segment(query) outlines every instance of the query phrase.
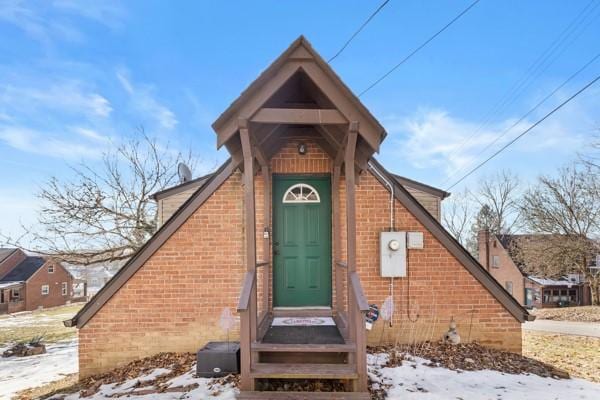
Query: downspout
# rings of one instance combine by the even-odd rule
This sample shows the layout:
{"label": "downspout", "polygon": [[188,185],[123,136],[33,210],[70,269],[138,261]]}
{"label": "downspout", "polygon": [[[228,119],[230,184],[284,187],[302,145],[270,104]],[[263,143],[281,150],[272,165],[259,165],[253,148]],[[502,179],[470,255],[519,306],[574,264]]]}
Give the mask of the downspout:
{"label": "downspout", "polygon": [[[388,186],[390,193],[390,222],[389,231],[394,233],[395,229],[395,222],[394,199],[394,187],[392,183],[375,167],[371,161],[368,161],[368,166],[372,173],[376,175]],[[390,317],[389,326],[392,327],[393,322],[393,311],[395,307],[394,298],[394,279],[392,276],[390,279],[390,294],[392,309]]]}

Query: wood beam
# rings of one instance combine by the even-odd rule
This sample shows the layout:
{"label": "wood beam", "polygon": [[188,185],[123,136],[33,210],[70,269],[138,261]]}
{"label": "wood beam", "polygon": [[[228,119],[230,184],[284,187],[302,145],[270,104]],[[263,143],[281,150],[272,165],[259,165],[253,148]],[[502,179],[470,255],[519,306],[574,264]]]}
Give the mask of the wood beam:
{"label": "wood beam", "polygon": [[345,151],[345,159],[346,199],[347,240],[347,260],[349,273],[356,270],[356,220],[355,197],[355,184],[356,180],[354,168],[354,162],[357,138],[358,134],[358,122],[354,121],[349,124],[348,136]]}
{"label": "wood beam", "polygon": [[[249,133],[247,120],[241,119],[239,122],[240,139],[242,147],[244,169],[243,178],[245,211],[244,209],[246,252],[246,269],[256,277],[256,235],[255,212],[254,177],[254,158]],[[242,374],[241,385],[244,390],[254,390],[254,379],[249,375],[251,362],[251,343],[255,341],[257,329],[256,279],[254,279],[251,292],[250,304],[247,311],[241,314],[242,319],[240,329],[241,354]]]}
{"label": "wood beam", "polygon": [[328,125],[339,124],[345,124],[348,122],[345,118],[342,113],[335,109],[295,109],[273,108],[261,108],[250,120],[255,123],[278,124],[299,124],[303,125],[318,124]]}
{"label": "wood beam", "polygon": [[270,286],[269,279],[271,272],[271,265],[270,261],[271,257],[271,225],[270,221],[271,215],[271,173],[269,169],[268,163],[261,167],[261,171],[264,184],[264,195],[263,199],[264,203],[263,222],[263,231],[269,232],[268,238],[263,238],[263,260],[267,262],[263,271],[263,312],[269,312],[269,298]]}

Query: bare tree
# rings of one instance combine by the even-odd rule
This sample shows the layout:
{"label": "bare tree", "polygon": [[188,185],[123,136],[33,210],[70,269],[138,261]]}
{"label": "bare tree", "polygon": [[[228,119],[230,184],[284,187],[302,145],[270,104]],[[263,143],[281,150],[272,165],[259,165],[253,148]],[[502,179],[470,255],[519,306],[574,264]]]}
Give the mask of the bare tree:
{"label": "bare tree", "polygon": [[589,166],[573,164],[560,170],[557,177],[541,176],[536,184],[524,194],[521,210],[524,221],[529,230],[536,233],[547,234],[542,239],[530,240],[519,244],[522,261],[528,272],[549,277],[559,277],[569,273],[582,275],[591,288],[593,304],[598,304],[598,289],[600,282],[600,274],[597,268],[590,268],[591,258],[600,252],[598,237],[600,230],[600,183],[597,175],[592,173]]}
{"label": "bare tree", "polygon": [[74,178],[68,181],[53,177],[43,186],[38,194],[43,203],[36,227],[24,227],[25,233],[17,239],[5,238],[6,242],[34,252],[53,256],[72,264],[85,265],[126,260],[146,242],[156,229],[156,205],[150,196],[154,193],[177,183],[177,167],[179,162],[190,161],[191,155],[184,156],[166,147],[161,147],[156,140],[150,138],[141,130],[140,138],[127,141],[103,154],[101,168],[85,163],[72,167]]}
{"label": "bare tree", "polygon": [[475,195],[475,199],[478,203],[485,214],[485,218],[488,224],[487,228],[494,234],[503,233],[510,233],[516,228],[519,222],[519,214],[520,208],[518,202],[519,196],[520,182],[519,177],[509,171],[503,170],[483,179],[479,183],[479,188]]}
{"label": "bare tree", "polygon": [[453,194],[450,199],[444,202],[442,222],[446,229],[465,247],[468,245],[469,231],[473,215],[473,204],[471,195],[467,188],[462,191],[462,192]]}

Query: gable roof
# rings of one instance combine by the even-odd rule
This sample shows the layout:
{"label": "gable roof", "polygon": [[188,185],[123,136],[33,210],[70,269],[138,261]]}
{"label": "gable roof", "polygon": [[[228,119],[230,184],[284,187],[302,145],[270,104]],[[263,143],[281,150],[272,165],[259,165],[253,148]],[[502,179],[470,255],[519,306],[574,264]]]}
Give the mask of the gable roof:
{"label": "gable roof", "polygon": [[[372,158],[370,162],[390,181],[398,183],[394,189],[394,195],[396,199],[461,263],[518,321],[522,322],[535,319],[535,316],[530,315],[526,309],[492,276],[439,222],[396,180],[393,179],[393,175],[386,170],[378,161]],[[385,183],[375,174],[372,175],[382,183],[385,188]]]}
{"label": "gable roof", "polygon": [[[72,326],[83,327],[102,307],[183,224],[221,185],[239,166],[240,160],[229,159],[212,175],[208,179],[144,245],[71,320],[64,321],[65,326]],[[479,264],[465,248],[461,246],[424,207],[384,168],[373,157],[371,161],[388,180],[396,183],[394,192],[396,199],[414,215],[432,234],[435,238],[439,240],[496,299],[520,322],[535,319]],[[379,180],[377,174],[373,175]]]}
{"label": "gable roof", "polygon": [[[237,131],[239,117],[249,118],[263,102],[295,73],[302,68],[315,75],[317,66],[327,76],[329,85],[342,94],[345,110],[353,113],[348,120],[359,122],[359,130],[370,128],[376,133],[378,140],[368,144],[376,152],[386,133],[381,125],[304,38],[302,35],[250,85],[212,125],[218,136],[218,148],[226,143]],[[240,154],[235,154],[203,182],[197,181],[200,186],[196,191],[111,279],[71,320],[65,321],[66,326],[76,325],[81,329],[103,306],[227,179],[237,169],[241,162]],[[438,222],[403,186],[399,181],[388,172],[373,158],[368,157],[390,182],[395,182],[394,194],[397,200],[407,208],[459,261],[517,320],[522,321],[530,318],[528,313]],[[271,93],[260,98],[252,97],[269,84]],[[311,60],[300,67],[296,64],[287,62],[294,61]],[[285,75],[277,75],[285,66],[289,67]],[[163,196],[169,189],[154,195]],[[279,82],[273,82],[272,78],[278,76]],[[253,104],[247,106],[251,99]]]}
{"label": "gable roof", "polygon": [[64,322],[65,326],[76,326],[80,328],[86,324],[102,307],[142,266],[185,222],[233,173],[241,163],[241,159],[230,158],[208,179],[206,183],[196,190],[169,219],[159,229],[91,299],[73,318]]}
{"label": "gable roof", "polygon": [[0,282],[22,281],[26,281],[45,264],[46,260],[42,257],[34,256],[27,256],[22,262],[18,264],[7,274],[0,280]]}
{"label": "gable roof", "polygon": [[18,249],[14,248],[0,248],[0,263],[2,262],[15,252]]}
{"label": "gable roof", "polygon": [[405,177],[395,174],[391,174],[395,180],[401,184],[401,185],[410,187],[433,195],[440,198],[442,200],[450,196],[450,193],[443,190]]}
{"label": "gable roof", "polygon": [[[217,119],[212,125],[218,137],[217,146],[219,148],[233,137],[237,129],[238,117],[249,118],[280,88],[295,74],[300,71],[306,73],[311,79],[316,77],[317,70],[328,78],[328,89],[332,94],[334,90],[342,94],[337,102],[329,98],[344,116],[350,121],[359,121],[359,134],[369,131],[373,135],[366,135],[365,140],[374,151],[378,151],[381,142],[387,134],[384,128],[358,98],[314,49],[304,36],[300,36],[265,70],[261,73]],[[265,88],[269,90],[261,96],[257,96]],[[344,104],[340,104],[342,99]]]}
{"label": "gable roof", "polygon": [[[193,188],[198,188],[204,184],[214,174],[208,174],[198,178],[164,189],[151,195],[151,198],[157,201]],[[391,174],[401,185],[405,186],[428,193],[440,198],[442,200],[451,195],[450,193],[426,184],[395,174]]]}

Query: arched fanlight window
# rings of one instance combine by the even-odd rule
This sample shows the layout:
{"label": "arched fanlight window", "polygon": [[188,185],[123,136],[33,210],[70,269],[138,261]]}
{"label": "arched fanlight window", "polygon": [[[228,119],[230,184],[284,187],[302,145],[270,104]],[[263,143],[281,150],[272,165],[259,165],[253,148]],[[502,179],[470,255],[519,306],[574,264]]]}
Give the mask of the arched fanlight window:
{"label": "arched fanlight window", "polygon": [[286,191],[283,197],[283,203],[320,203],[320,197],[316,189],[311,186],[306,184],[301,183],[292,186]]}

